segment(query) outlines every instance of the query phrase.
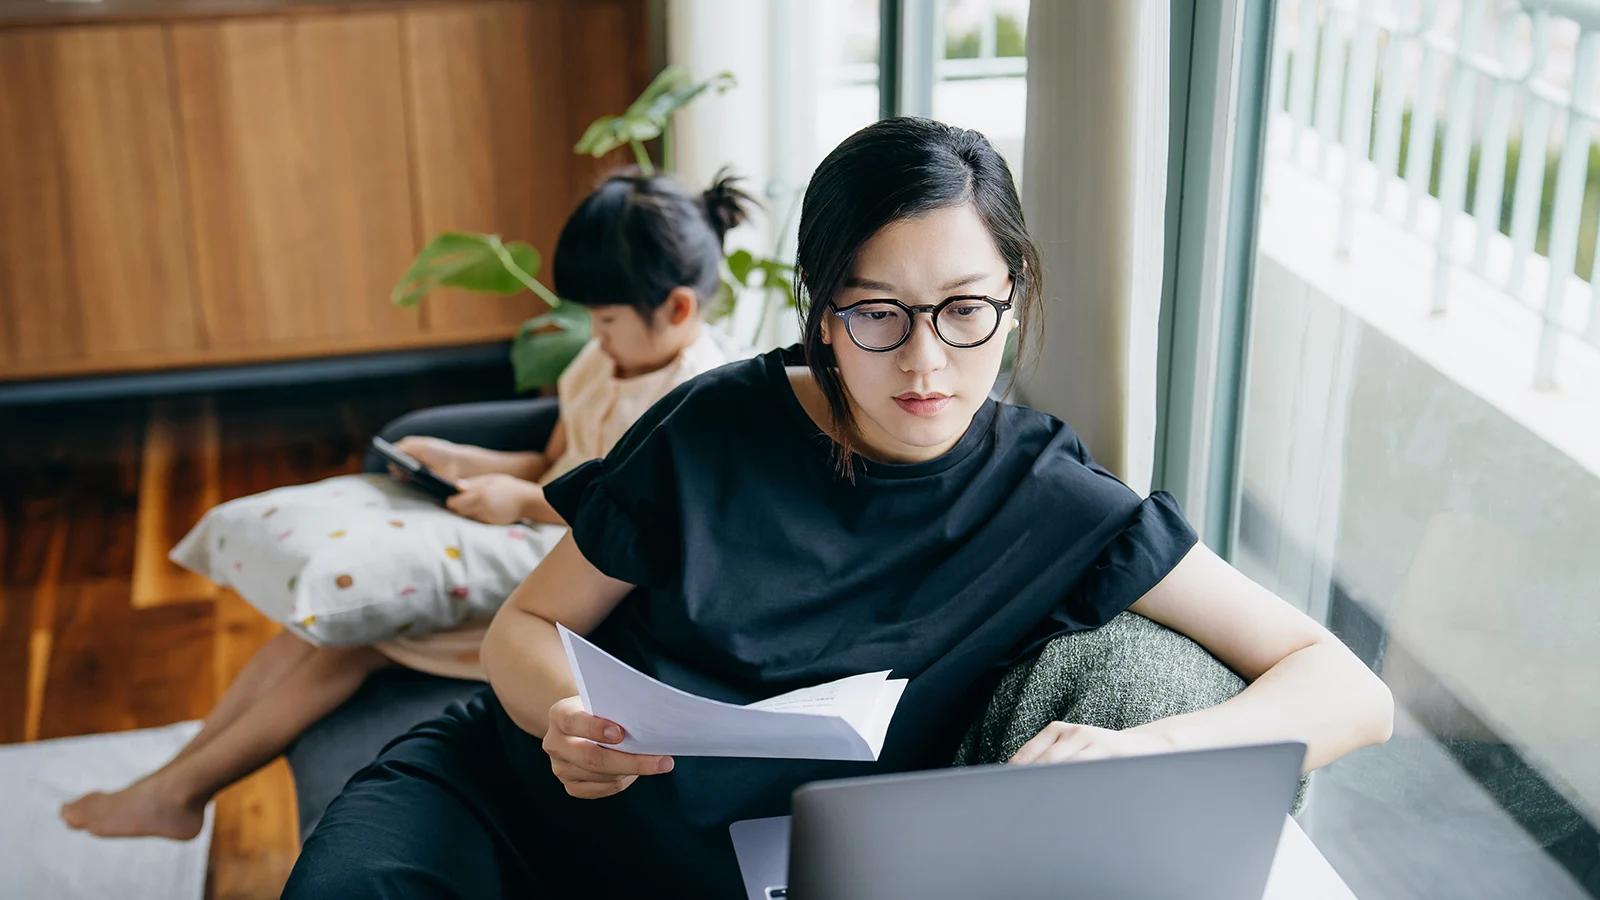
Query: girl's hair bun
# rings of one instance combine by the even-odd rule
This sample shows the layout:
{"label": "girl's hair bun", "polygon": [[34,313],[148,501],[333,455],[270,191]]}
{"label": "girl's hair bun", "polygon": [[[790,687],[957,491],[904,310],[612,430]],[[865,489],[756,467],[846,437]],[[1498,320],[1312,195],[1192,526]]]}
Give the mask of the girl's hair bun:
{"label": "girl's hair bun", "polygon": [[701,195],[701,202],[707,217],[720,242],[725,239],[727,233],[748,219],[750,208],[760,205],[738,185],[742,179],[732,174],[729,169],[725,168],[718,171],[711,186]]}

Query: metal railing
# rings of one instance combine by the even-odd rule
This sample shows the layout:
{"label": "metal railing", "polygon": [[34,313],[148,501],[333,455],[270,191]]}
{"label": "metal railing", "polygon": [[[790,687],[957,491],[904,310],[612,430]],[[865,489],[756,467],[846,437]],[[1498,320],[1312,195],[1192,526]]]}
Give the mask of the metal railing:
{"label": "metal railing", "polygon": [[[1558,352],[1566,335],[1600,348],[1600,271],[1577,272],[1580,236],[1589,231],[1594,260],[1600,260],[1600,209],[1585,215],[1584,200],[1589,178],[1592,127],[1600,118],[1594,99],[1600,36],[1600,0],[1282,0],[1274,46],[1270,109],[1291,119],[1296,137],[1289,155],[1305,162],[1304,144],[1314,138],[1318,152],[1308,165],[1322,178],[1333,179],[1331,146],[1340,149],[1338,252],[1350,253],[1358,216],[1372,210],[1401,218],[1404,225],[1433,240],[1433,313],[1444,315],[1451,307],[1451,278],[1462,271],[1483,279],[1538,312],[1541,322],[1533,383],[1541,389],[1555,388]],[[1507,234],[1502,232],[1508,156],[1515,135],[1517,164]],[[1553,160],[1556,175],[1548,201],[1545,191],[1552,135],[1560,139]],[[1467,206],[1474,149],[1478,157],[1470,210]],[[1491,246],[1507,264],[1490,267]],[[1542,284],[1529,277],[1531,267],[1546,274]],[[1536,249],[1544,223],[1545,250]]]}

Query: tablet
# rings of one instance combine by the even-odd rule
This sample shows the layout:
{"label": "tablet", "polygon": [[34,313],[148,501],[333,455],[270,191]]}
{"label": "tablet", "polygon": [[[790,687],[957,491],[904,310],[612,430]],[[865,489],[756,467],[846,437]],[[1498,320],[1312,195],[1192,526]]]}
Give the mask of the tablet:
{"label": "tablet", "polygon": [[404,473],[409,484],[442,504],[450,496],[459,493],[459,489],[453,484],[441,478],[416,459],[401,451],[389,442],[375,435],[371,440],[372,448]]}

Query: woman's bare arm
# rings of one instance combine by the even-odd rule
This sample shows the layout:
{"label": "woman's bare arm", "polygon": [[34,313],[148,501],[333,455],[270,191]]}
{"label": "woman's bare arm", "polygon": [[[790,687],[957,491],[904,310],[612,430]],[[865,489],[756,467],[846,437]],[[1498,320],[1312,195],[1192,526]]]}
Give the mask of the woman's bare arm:
{"label": "woman's bare arm", "polygon": [[604,575],[584,558],[569,533],[556,546],[511,595],[492,622],[481,649],[481,660],[489,681],[512,720],[522,729],[542,738],[546,733],[548,711],[556,702],[578,693],[555,624],[563,624],[578,634],[589,634],[627,595],[634,586]]}
{"label": "woman's bare arm", "polygon": [[1203,544],[1199,544],[1159,583],[1130,609],[1193,639],[1246,680],[1249,686],[1237,696],[1219,706],[1129,729],[1155,735],[1179,749],[1297,740],[1307,744],[1306,770],[1318,768],[1357,748],[1388,740],[1393,726],[1393,700],[1385,684],[1333,634],[1229,565]]}

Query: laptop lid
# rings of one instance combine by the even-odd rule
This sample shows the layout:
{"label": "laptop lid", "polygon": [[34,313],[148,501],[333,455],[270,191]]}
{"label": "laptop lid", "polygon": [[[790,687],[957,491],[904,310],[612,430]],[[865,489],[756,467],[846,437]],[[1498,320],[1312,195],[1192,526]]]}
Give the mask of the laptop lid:
{"label": "laptop lid", "polygon": [[1288,743],[1029,767],[999,765],[821,782],[795,791],[787,890],[792,900],[969,900],[974,897],[1039,898],[1126,898],[1181,897],[1191,900],[1261,898],[1303,763],[1305,744]]}

